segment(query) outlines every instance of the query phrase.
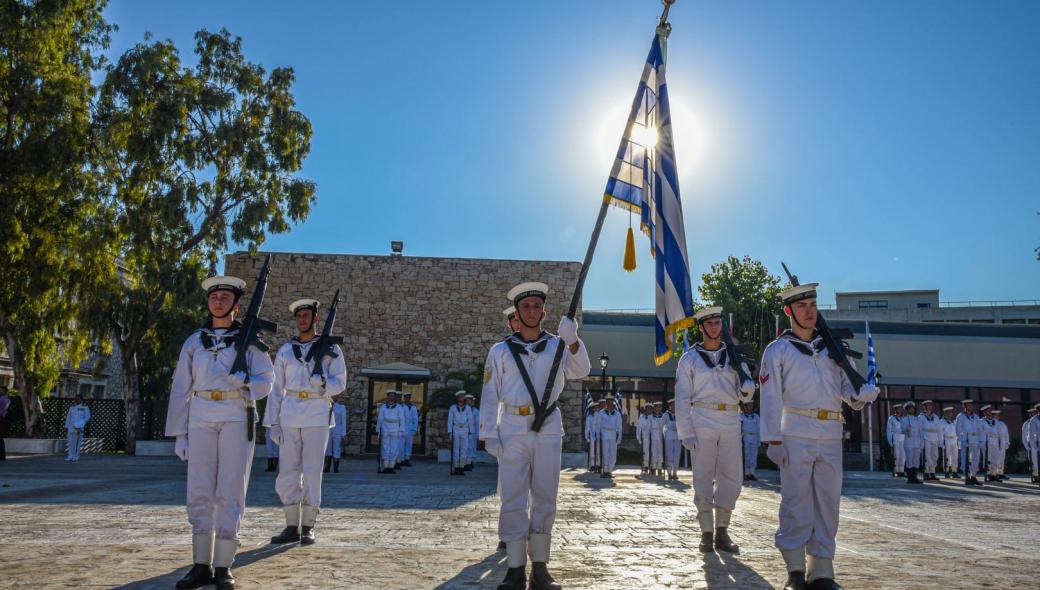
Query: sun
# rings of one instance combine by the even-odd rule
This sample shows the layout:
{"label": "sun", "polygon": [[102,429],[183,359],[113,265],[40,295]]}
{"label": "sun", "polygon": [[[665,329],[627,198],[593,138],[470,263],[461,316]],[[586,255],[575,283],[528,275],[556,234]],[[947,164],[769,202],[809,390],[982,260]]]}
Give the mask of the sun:
{"label": "sun", "polygon": [[[705,162],[709,147],[711,143],[707,129],[697,111],[689,105],[672,97],[671,101],[672,129],[676,160],[680,178],[688,178],[698,173]],[[631,103],[619,102],[608,108],[600,120],[599,129],[594,142],[596,153],[601,154],[602,162],[613,162],[629,112]],[[655,147],[659,139],[658,129],[635,124],[630,135],[633,141],[651,148]]]}

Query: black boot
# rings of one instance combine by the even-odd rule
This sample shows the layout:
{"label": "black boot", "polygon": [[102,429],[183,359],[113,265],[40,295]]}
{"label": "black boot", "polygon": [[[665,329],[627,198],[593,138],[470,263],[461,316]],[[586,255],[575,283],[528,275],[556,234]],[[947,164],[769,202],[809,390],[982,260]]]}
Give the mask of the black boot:
{"label": "black boot", "polygon": [[267,467],[264,472],[272,472],[275,470],[274,465],[274,459],[272,458],[268,458],[267,461]]}
{"label": "black boot", "polygon": [[808,590],[843,590],[843,587],[836,583],[833,579],[827,578],[817,578],[807,585]]}
{"label": "black boot", "polygon": [[297,526],[290,526],[285,527],[281,533],[271,538],[271,544],[283,544],[297,542],[301,540],[300,532]]}
{"label": "black boot", "polygon": [[473,469],[473,464],[471,463],[469,464],[468,464],[464,467],[464,471],[472,471]]}
{"label": "black boot", "polygon": [[324,460],[324,464],[323,471],[324,473],[328,473],[330,470],[332,460],[332,456],[326,456]]}
{"label": "black boot", "polygon": [[562,586],[555,581],[547,569],[547,564],[543,562],[533,562],[528,585],[529,590],[562,590]]}
{"label": "black boot", "polygon": [[235,580],[231,573],[230,568],[222,567],[216,567],[214,574],[214,583],[217,590],[233,590],[235,587]]}
{"label": "black boot", "polygon": [[525,566],[520,566],[518,567],[508,569],[506,575],[501,584],[497,585],[497,590],[526,590]]}
{"label": "black boot", "polygon": [[211,566],[207,564],[194,564],[184,577],[177,581],[176,586],[177,590],[188,590],[200,588],[209,585],[213,583],[213,570]]}
{"label": "black boot", "polygon": [[712,532],[702,532],[701,537],[701,541],[699,545],[699,548],[702,553],[714,553],[714,536]]}
{"label": "black boot", "polygon": [[497,551],[504,551],[506,548],[506,543],[503,541],[499,541],[497,548]]}
{"label": "black boot", "polygon": [[735,544],[729,536],[727,531],[727,527],[717,527],[715,530],[715,547],[720,550],[736,555],[740,553],[738,545]]}
{"label": "black boot", "polygon": [[316,536],[312,527],[307,526],[303,526],[302,531],[300,535],[300,541],[301,545],[313,545],[316,541]]}
{"label": "black boot", "polygon": [[339,470],[340,459],[335,459],[334,457],[333,462],[333,471],[338,474]]}
{"label": "black boot", "polygon": [[787,581],[782,590],[806,590],[807,588],[805,580],[805,572],[801,571],[794,571],[789,572]]}

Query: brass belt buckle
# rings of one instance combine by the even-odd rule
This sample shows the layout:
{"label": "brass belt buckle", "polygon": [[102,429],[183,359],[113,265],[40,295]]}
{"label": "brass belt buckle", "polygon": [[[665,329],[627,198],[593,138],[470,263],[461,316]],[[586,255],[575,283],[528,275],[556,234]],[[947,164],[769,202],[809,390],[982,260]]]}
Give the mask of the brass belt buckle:
{"label": "brass belt buckle", "polygon": [[829,419],[829,411],[821,409],[817,411],[817,419],[821,420],[825,420]]}
{"label": "brass belt buckle", "polygon": [[222,401],[223,395],[221,391],[212,391],[211,394],[211,400],[214,401]]}
{"label": "brass belt buckle", "polygon": [[724,403],[720,404],[718,409],[721,411],[726,411],[728,407],[728,405]]}
{"label": "brass belt buckle", "polygon": [[300,391],[298,395],[299,395],[299,399],[303,400],[307,400],[308,398],[308,392],[306,391]]}
{"label": "brass belt buckle", "polygon": [[518,414],[522,416],[526,416],[530,415],[531,411],[529,406],[523,406],[518,409]]}

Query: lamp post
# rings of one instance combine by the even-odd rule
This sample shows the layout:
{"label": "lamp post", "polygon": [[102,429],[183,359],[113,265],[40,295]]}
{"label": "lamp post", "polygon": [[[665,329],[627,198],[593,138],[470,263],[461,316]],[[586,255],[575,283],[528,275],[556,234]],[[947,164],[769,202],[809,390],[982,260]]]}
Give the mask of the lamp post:
{"label": "lamp post", "polygon": [[606,395],[608,387],[607,382],[607,377],[606,372],[609,361],[609,357],[606,353],[602,353],[599,358],[601,369],[601,387],[603,391],[604,396]]}

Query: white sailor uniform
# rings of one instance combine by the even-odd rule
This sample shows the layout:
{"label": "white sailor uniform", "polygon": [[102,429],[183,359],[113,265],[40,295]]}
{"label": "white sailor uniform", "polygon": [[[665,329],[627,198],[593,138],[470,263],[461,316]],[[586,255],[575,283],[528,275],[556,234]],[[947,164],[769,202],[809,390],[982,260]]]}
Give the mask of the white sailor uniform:
{"label": "white sailor uniform", "polygon": [[651,455],[650,460],[650,466],[652,470],[659,470],[663,468],[664,419],[663,415],[650,414],[647,423],[649,431]]}
{"label": "white sailor uniform", "polygon": [[903,428],[906,466],[907,469],[916,469],[920,468],[922,447],[924,446],[924,440],[921,425],[917,415],[911,415],[907,412],[900,420]]}
{"label": "white sailor uniform", "polygon": [[918,416],[918,421],[922,434],[924,446],[924,470],[927,475],[935,475],[939,457],[939,448],[942,441],[941,420],[933,413],[924,413]]}
{"label": "white sailor uniform", "polygon": [[664,459],[665,469],[670,476],[676,476],[678,468],[680,455],[681,445],[677,430],[677,422],[675,416],[672,411],[666,410],[662,415],[662,420],[664,428]]}
{"label": "white sailor uniform", "polygon": [[893,415],[888,418],[886,425],[886,436],[889,444],[893,451],[893,473],[900,474],[904,472],[906,465],[905,428],[902,419],[895,415]]}
{"label": "white sailor uniform", "polygon": [[453,448],[454,467],[460,468],[468,464],[470,448],[469,438],[471,433],[474,408],[464,403],[452,405],[449,411],[448,420],[449,431],[451,436]]}
{"label": "white sailor uniform", "polygon": [[650,414],[646,413],[642,413],[639,417],[637,423],[637,430],[636,435],[641,447],[642,455],[642,466],[644,471],[649,469],[651,464],[651,455]]}
{"label": "white sailor uniform", "polygon": [[980,460],[980,450],[982,438],[980,433],[981,427],[979,416],[973,412],[969,414],[962,412],[956,417],[955,426],[959,439],[961,458],[961,465],[966,477],[975,478],[979,470]]}
{"label": "white sailor uniform", "polygon": [[337,401],[332,405],[332,426],[329,432],[329,440],[325,450],[325,457],[331,457],[336,460],[340,459],[342,455],[342,441],[347,435],[349,424],[349,420],[346,406]]}
{"label": "white sailor uniform", "polygon": [[471,411],[470,416],[471,420],[469,434],[468,433],[469,448],[467,454],[467,465],[472,465],[476,456],[479,432],[479,409],[475,406],[469,406]]}
{"label": "white sailor uniform", "polygon": [[948,420],[944,417],[940,422],[941,433],[944,457],[944,467],[945,471],[952,473],[960,470],[959,463],[959,437],[957,431],[955,420]]}
{"label": "white sailor uniform", "polygon": [[598,426],[598,416],[601,412],[593,408],[586,416],[584,434],[589,447],[589,467],[594,470],[596,468],[602,466],[602,462]]}
{"label": "white sailor uniform", "polygon": [[621,413],[615,409],[606,409],[595,413],[595,428],[601,454],[601,465],[603,473],[613,473],[616,464],[617,452],[622,436],[622,422]]}
{"label": "white sailor uniform", "polygon": [[404,406],[406,417],[406,432],[403,441],[402,455],[404,461],[410,461],[413,452],[414,442],[414,438],[418,431],[419,423],[419,414],[417,406],[411,403],[405,403]]}
{"label": "white sailor uniform", "polygon": [[378,412],[376,430],[380,438],[380,461],[383,469],[393,469],[398,461],[399,453],[398,445],[401,434],[405,428],[406,417],[402,404],[396,402],[394,403],[384,402],[378,406]]}

